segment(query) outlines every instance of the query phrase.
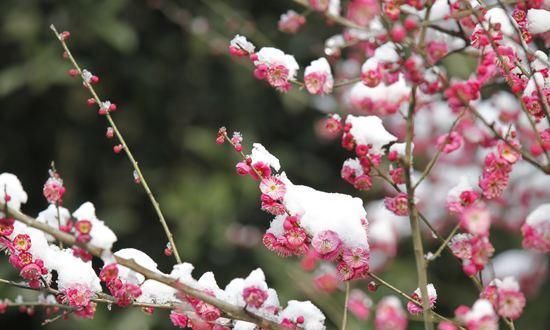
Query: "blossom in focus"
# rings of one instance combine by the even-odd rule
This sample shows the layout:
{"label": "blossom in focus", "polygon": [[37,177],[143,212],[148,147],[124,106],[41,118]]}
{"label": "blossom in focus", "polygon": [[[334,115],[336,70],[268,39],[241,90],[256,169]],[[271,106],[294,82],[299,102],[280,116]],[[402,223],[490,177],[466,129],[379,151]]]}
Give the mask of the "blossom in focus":
{"label": "blossom in focus", "polygon": [[332,92],[334,81],[331,70],[330,66],[327,60],[323,57],[316,60],[312,61],[310,65],[305,69],[304,78],[305,87],[311,94],[318,95],[328,94]]}
{"label": "blossom in focus", "polygon": [[[422,305],[422,296],[420,288],[417,288],[411,296],[417,303],[410,301],[407,304],[407,309],[410,313],[414,315],[422,313],[423,310]],[[430,308],[433,308],[437,299],[437,293],[433,284],[427,284],[427,288],[429,303]]]}

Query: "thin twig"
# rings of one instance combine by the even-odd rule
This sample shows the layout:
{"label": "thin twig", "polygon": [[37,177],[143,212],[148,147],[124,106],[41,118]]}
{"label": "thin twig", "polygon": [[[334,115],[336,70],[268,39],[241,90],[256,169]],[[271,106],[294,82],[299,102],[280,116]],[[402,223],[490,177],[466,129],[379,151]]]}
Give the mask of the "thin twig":
{"label": "thin twig", "polygon": [[[395,293],[401,296],[407,300],[416,304],[418,304],[418,301],[412,298],[412,297],[401,290],[397,288],[388,282],[384,280],[375,274],[369,272],[368,275],[378,282],[381,285],[391,290]],[[432,314],[441,320],[447,321],[452,323],[456,325],[461,329],[465,330],[465,328],[461,327],[459,324],[452,320],[446,317],[441,315],[436,312],[432,311]]]}
{"label": "thin twig", "polygon": [[450,135],[462,117],[464,113],[465,112],[461,112],[453,122],[450,128],[447,133],[448,135],[443,144],[438,148],[436,153],[432,159],[430,161],[421,175],[417,182],[414,184],[413,189],[416,190],[416,189],[419,185],[430,173],[442,154],[444,148],[450,141]]}
{"label": "thin twig", "polygon": [[[155,211],[164,230],[173,251],[177,264],[182,262],[176,245],[174,241],[173,235],[169,228],[159,204],[152,192],[144,176],[138,163],[135,159],[129,147],[118,128],[113,118],[108,111],[105,115],[117,138],[121,144],[136,173],[140,183],[144,189],[152,204]],[[64,39],[60,35],[53,24],[50,27],[60,42],[69,59],[73,66],[79,73],[84,85],[90,92],[98,106],[101,107],[103,103],[102,102],[92,85],[84,78],[82,70],[71,53]]]}
{"label": "thin twig", "polygon": [[460,227],[458,223],[453,229],[446,239],[444,240],[440,246],[433,255],[432,257],[427,259],[427,261],[428,263],[434,260],[440,256],[442,252],[447,246],[449,242],[456,233]]}
{"label": "thin twig", "polygon": [[346,330],[347,325],[348,305],[349,298],[350,286],[349,281],[346,281],[345,284],[345,295],[344,308],[342,321],[341,330]]}

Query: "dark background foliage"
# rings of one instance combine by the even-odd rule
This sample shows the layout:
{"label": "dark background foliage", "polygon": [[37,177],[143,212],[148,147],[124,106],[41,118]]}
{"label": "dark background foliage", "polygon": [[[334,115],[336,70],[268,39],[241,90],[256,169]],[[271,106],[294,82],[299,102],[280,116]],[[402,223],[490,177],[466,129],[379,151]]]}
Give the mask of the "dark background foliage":
{"label": "dark background foliage", "polygon": [[[70,46],[79,63],[101,77],[99,92],[102,97],[116,103],[120,110],[114,115],[159,200],[177,240],[182,257],[196,266],[195,276],[212,269],[221,287],[236,276],[245,276],[259,265],[265,270],[270,284],[279,290],[283,302],[289,299],[311,299],[325,310],[328,319],[339,320],[343,297],[340,293],[329,296],[313,290],[309,274],[302,272],[296,260],[283,260],[267,252],[258,240],[270,217],[259,210],[257,187],[253,182],[236,176],[233,167],[238,158],[227,146],[217,146],[214,142],[217,129],[223,125],[243,133],[246,145],[254,141],[261,142],[280,158],[284,169],[295,181],[321,189],[359,195],[339,179],[339,168],[345,154],[336,142],[326,143],[315,136],[314,122],[323,116],[310,106],[311,98],[297,90],[283,96],[255,80],[246,61],[238,61],[227,56],[227,42],[236,33],[246,34],[259,45],[275,45],[296,55],[299,62],[306,63],[320,54],[323,40],[334,31],[318,18],[312,17],[305,29],[294,37],[277,32],[276,23],[280,14],[288,9],[290,1],[223,1],[219,0],[185,1],[80,0],[76,1],[30,0],[0,1],[0,170],[18,175],[30,197],[24,211],[34,215],[47,206],[41,192],[50,162],[55,161],[68,189],[64,203],[71,211],[87,200],[94,202],[98,214],[119,236],[116,248],[133,247],[143,250],[158,261],[160,270],[169,271],[173,260],[162,255],[166,240],[155,214],[141,187],[133,183],[131,167],[125,156],[112,153],[113,141],[103,138],[107,122],[86,105],[87,91],[67,75],[69,64],[62,60],[60,46],[48,27],[52,22],[61,30],[71,30]],[[172,329],[165,311],[149,316],[136,309],[107,311],[105,306],[99,306],[94,320],[58,321],[47,327],[58,329]],[[439,308],[448,315],[461,302],[471,304],[476,294],[451,259],[442,259],[431,274],[440,291]],[[414,290],[416,278],[410,242],[404,241],[399,256],[385,276],[399,287]],[[541,293],[535,301],[531,301],[525,315],[518,324],[518,329],[544,329],[547,298]],[[12,310],[0,317],[2,329],[31,329],[40,327],[43,316],[31,318]],[[37,294],[0,285],[0,297],[14,298],[19,293],[30,299]],[[4,257],[0,264],[1,278],[17,279]],[[244,244],[237,244],[230,233],[246,229]],[[350,329],[371,328],[352,320]],[[373,297],[375,301],[388,292],[380,289]],[[356,282],[356,286],[365,289],[367,282]],[[411,323],[411,328],[419,328],[420,324]]]}

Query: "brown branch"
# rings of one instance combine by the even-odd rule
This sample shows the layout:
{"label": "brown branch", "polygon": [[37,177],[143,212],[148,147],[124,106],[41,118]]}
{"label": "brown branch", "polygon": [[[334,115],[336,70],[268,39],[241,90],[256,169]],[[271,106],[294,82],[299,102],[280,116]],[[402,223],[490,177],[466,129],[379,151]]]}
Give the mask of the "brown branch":
{"label": "brown branch", "polygon": [[[159,282],[175,289],[187,295],[194,297],[218,308],[231,318],[256,324],[262,328],[273,329],[283,329],[280,325],[273,321],[258,315],[252,313],[243,308],[233,305],[209,295],[209,294],[185,284],[174,278],[148,269],[142,266],[132,259],[128,259],[113,255],[117,264],[124,266],[142,275],[146,278]],[[89,244],[81,244],[77,242],[75,237],[69,234],[56,229],[44,223],[39,222],[35,219],[17,210],[15,210],[7,206],[8,213],[17,220],[29,226],[37,229],[52,236],[57,240],[64,243],[67,246],[78,246],[84,249],[96,257],[101,257],[110,252]],[[0,202],[0,206],[6,206],[3,202]]]}
{"label": "brown branch", "polygon": [[[137,175],[141,184],[150,200],[168,239],[174,254],[175,258],[178,263],[182,262],[176,245],[174,241],[172,232],[171,232],[160,208],[160,205],[153,194],[144,176],[138,163],[135,159],[130,149],[118,128],[108,110],[105,115],[117,138],[121,144]],[[92,85],[84,77],[83,72],[70,51],[64,39],[57,30],[53,24],[49,26],[60,42],[69,60],[73,66],[78,72],[82,80],[84,85],[92,95],[98,107],[102,107],[103,102],[102,102]]]}

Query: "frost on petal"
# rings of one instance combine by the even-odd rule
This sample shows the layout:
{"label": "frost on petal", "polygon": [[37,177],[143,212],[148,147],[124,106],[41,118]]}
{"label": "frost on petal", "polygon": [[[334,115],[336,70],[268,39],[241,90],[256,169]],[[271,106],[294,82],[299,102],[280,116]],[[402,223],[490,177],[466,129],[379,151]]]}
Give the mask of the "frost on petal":
{"label": "frost on petal", "polygon": [[399,61],[400,58],[395,48],[395,45],[391,42],[389,42],[382,45],[375,50],[374,57],[375,58],[381,62],[395,62]]}
{"label": "frost on petal", "polygon": [[[435,288],[433,284],[428,284],[427,286],[428,296],[430,300],[433,299],[437,299],[437,293]],[[420,288],[418,288],[413,292],[415,293],[420,299],[422,296]]]}
{"label": "frost on petal", "polygon": [[78,285],[84,286],[94,292],[101,292],[101,287],[100,282],[92,266],[91,262],[85,262],[81,259],[74,256],[72,249],[67,249],[61,250],[57,245],[49,245],[45,234],[41,231],[27,226],[19,222],[15,222],[12,238],[20,234],[28,235],[32,243],[28,251],[36,259],[41,259],[44,263],[45,268],[51,271],[55,270],[58,274],[57,283],[58,289],[63,290]]}
{"label": "frost on petal", "polygon": [[[130,259],[134,261],[141,266],[155,272],[159,272],[156,262],[143,252],[136,249],[130,248],[125,248],[127,249],[122,249],[114,253],[114,255],[125,259]],[[118,265],[119,273],[119,277],[126,282],[132,284],[139,285],[143,283],[145,279],[143,275],[136,272],[122,265]]]}
{"label": "frost on petal", "polygon": [[287,307],[281,312],[280,317],[283,319],[287,319],[295,323],[299,317],[303,317],[304,321],[302,325],[303,329],[308,330],[321,330],[325,329],[324,320],[325,322],[325,317],[321,311],[314,305],[309,301],[300,301],[292,300],[288,302]]}
{"label": "frost on petal", "polygon": [[[24,190],[20,181],[14,174],[8,173],[2,173],[0,176],[0,201],[5,204],[6,198],[6,193],[8,196],[8,200],[7,205],[15,210],[19,210],[21,205],[27,202],[27,194]],[[0,216],[3,216],[3,214],[0,210]]]}
{"label": "frost on petal", "polygon": [[[399,75],[397,81],[391,85],[387,85],[383,83],[378,83],[375,88],[366,86],[364,82],[359,82],[354,85],[346,95],[346,100],[353,109],[372,114],[379,114],[383,115],[395,113],[401,105],[408,101],[410,92],[410,88],[407,84],[403,76]],[[366,71],[373,70],[378,64],[378,60],[373,58],[372,61],[367,61],[362,69],[362,73]]]}
{"label": "frost on petal", "polygon": [[550,252],[550,203],[546,204],[543,204],[539,206],[528,215],[524,224],[521,229],[523,236],[523,245],[525,248],[534,249],[544,253]]}
{"label": "frost on petal", "polygon": [[511,23],[510,19],[507,12],[501,8],[490,8],[485,15],[485,19],[493,25],[499,23],[501,27],[502,32],[507,35],[514,35],[515,30]]}
{"label": "frost on petal", "polygon": [[276,48],[270,47],[263,47],[256,53],[257,59],[254,63],[256,66],[260,64],[266,65],[268,68],[280,65],[284,67],[288,70],[288,80],[294,80],[296,76],[299,66],[294,57],[294,56],[286,54],[282,51]]}
{"label": "frost on petal", "polygon": [[241,54],[243,55],[250,54],[254,53],[255,47],[252,43],[248,41],[246,37],[237,34],[230,42],[230,49],[232,52],[236,52],[236,54]]}
{"label": "frost on petal", "polygon": [[329,230],[336,232],[347,248],[358,247],[368,249],[367,235],[363,223],[366,219],[366,212],[363,206],[362,200],[348,195],[336,193],[328,193],[316,190],[310,187],[301,185],[295,185],[283,176],[283,180],[287,188],[283,202],[290,214],[295,214],[300,216],[300,224],[312,237],[319,233]]}
{"label": "frost on petal", "polygon": [[250,156],[252,160],[252,164],[259,162],[261,162],[272,167],[276,171],[280,171],[280,163],[278,159],[270,153],[266,149],[262,144],[258,143],[254,143],[252,151]]}
{"label": "frost on petal", "polygon": [[320,95],[331,93],[333,88],[334,82],[330,66],[328,62],[325,58],[319,58],[319,59],[312,61],[310,65],[305,69],[304,76],[304,80],[306,87],[309,92],[313,94]]}
{"label": "frost on petal", "polygon": [[489,300],[483,299],[478,299],[464,317],[467,324],[475,324],[484,320],[490,320],[492,325],[496,327],[487,327],[487,329],[498,329],[498,318],[496,315],[492,305]]}
{"label": "frost on petal", "polygon": [[115,242],[117,241],[117,237],[111,229],[105,225],[104,221],[98,219],[95,213],[95,209],[94,205],[90,202],[84,202],[72,215],[78,220],[87,220],[91,222],[92,226],[90,233],[91,239],[90,244],[105,250],[110,250]]}
{"label": "frost on petal", "polygon": [[350,134],[354,137],[356,144],[368,145],[372,146],[372,151],[380,155],[383,152],[382,147],[392,142],[397,140],[397,138],[386,130],[380,118],[376,116],[359,116],[347,115],[346,124],[351,124]]}
{"label": "frost on petal", "polygon": [[530,33],[534,34],[538,34],[546,32],[550,30],[550,11],[545,9],[529,9],[527,13],[527,28]]}
{"label": "frost on petal", "polygon": [[[406,143],[404,142],[402,143],[396,143],[392,144],[389,150],[390,152],[394,152],[398,155],[402,157],[404,157],[406,154]],[[411,143],[411,153],[414,149],[414,143]]]}

